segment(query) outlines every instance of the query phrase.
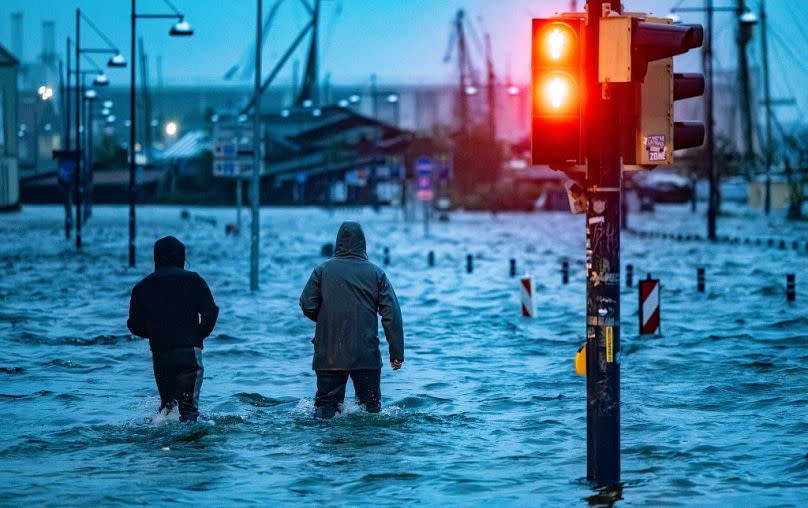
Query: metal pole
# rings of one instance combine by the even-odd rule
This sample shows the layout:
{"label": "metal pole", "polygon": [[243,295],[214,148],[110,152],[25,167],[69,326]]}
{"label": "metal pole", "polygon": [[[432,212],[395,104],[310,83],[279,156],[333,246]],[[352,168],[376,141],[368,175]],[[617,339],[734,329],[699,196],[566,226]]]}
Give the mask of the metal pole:
{"label": "metal pole", "polygon": [[236,184],[236,197],[237,219],[237,230],[240,234],[242,227],[242,218],[243,196],[242,182],[241,178],[236,178],[235,182]]}
{"label": "metal pole", "polygon": [[712,51],[713,27],[713,0],[705,0],[706,5],[707,23],[706,41],[703,53],[703,65],[707,88],[705,95],[706,123],[706,136],[709,184],[708,213],[708,229],[707,234],[709,240],[716,240],[716,224],[719,201],[718,194],[720,181],[714,155],[714,128]]}
{"label": "metal pole", "polygon": [[[370,192],[370,205],[376,210],[377,202],[376,167],[378,137],[382,136],[382,129],[377,129],[378,133],[373,135],[373,141],[371,159],[369,170],[368,185]],[[371,75],[371,88],[373,115],[373,119],[378,122],[379,121],[378,100],[377,76],[375,73]]]}
{"label": "metal pole", "polygon": [[754,164],[753,127],[751,109],[751,95],[749,79],[749,73],[747,53],[747,46],[749,42],[748,29],[741,20],[746,10],[745,0],[736,0],[737,43],[738,45],[738,70],[741,88],[741,107],[744,142],[745,147],[743,153],[745,166],[744,170],[750,172]]}
{"label": "metal pole", "polygon": [[93,196],[93,185],[92,187],[93,178],[93,100],[88,100],[86,120],[87,125],[85,129],[86,137],[86,170],[87,176],[86,181],[87,189],[87,201],[84,208],[85,218],[89,218],[92,212]]}
{"label": "metal pole", "polygon": [[253,168],[251,192],[252,219],[251,232],[250,289],[254,291],[258,290],[259,227],[260,174],[261,157],[260,142],[261,85],[262,14],[262,0],[257,0],[255,55],[254,90],[254,99],[255,107],[253,113]]}
{"label": "metal pole", "polygon": [[424,236],[427,237],[429,236],[430,210],[430,206],[431,202],[427,200],[423,201],[424,215]]}
{"label": "metal pole", "polygon": [[75,133],[76,155],[75,159],[76,167],[74,168],[75,174],[74,181],[76,196],[75,220],[76,236],[76,249],[82,248],[82,217],[81,208],[82,190],[81,137],[80,133],[81,121],[81,105],[80,66],[80,9],[76,8],[76,45],[75,50],[76,66],[76,97],[75,126]]}
{"label": "metal pole", "polygon": [[[64,131],[64,139],[63,146],[65,150],[70,151],[71,147],[71,104],[72,100],[70,87],[71,71],[71,40],[69,36],[66,41],[66,69],[64,97],[65,103],[64,116],[65,120]],[[68,177],[65,200],[65,238],[70,241],[72,226],[72,183]]]}
{"label": "metal pole", "polygon": [[[599,487],[614,487],[620,483],[620,266],[620,231],[622,166],[619,133],[620,110],[619,103],[624,90],[620,85],[603,88],[597,79],[597,57],[587,63],[586,94],[592,115],[588,123],[589,139],[587,150],[587,185],[588,203],[586,229],[587,267],[586,308],[587,366],[587,480]],[[599,20],[602,15],[604,0],[587,0],[588,17],[586,55],[598,55]],[[611,10],[621,12],[620,0],[609,0]]]}
{"label": "metal pole", "polygon": [[768,52],[767,45],[767,22],[765,6],[765,0],[761,0],[760,9],[761,37],[761,47],[763,64],[764,82],[765,108],[766,130],[765,167],[765,199],[764,208],[767,215],[770,213],[771,205],[771,178],[770,171],[772,163],[772,127],[771,123],[772,117],[769,72]]}
{"label": "metal pole", "polygon": [[129,153],[129,186],[128,190],[129,198],[129,242],[128,246],[129,262],[130,267],[135,267],[135,236],[136,232],[135,227],[135,173],[136,169],[135,152],[135,136],[136,122],[135,99],[135,72],[136,64],[135,49],[136,27],[136,7],[135,0],[131,0],[130,50],[130,120]]}

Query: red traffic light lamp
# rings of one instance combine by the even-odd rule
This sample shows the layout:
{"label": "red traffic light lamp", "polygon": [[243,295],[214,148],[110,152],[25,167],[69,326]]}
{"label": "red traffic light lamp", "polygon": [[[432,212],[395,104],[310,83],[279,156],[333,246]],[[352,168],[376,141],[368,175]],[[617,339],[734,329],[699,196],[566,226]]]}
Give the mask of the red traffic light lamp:
{"label": "red traffic light lamp", "polygon": [[582,142],[581,130],[583,101],[582,56],[584,49],[581,38],[583,22],[577,18],[547,18],[532,20],[532,158],[534,164],[574,164],[582,160],[581,150]]}

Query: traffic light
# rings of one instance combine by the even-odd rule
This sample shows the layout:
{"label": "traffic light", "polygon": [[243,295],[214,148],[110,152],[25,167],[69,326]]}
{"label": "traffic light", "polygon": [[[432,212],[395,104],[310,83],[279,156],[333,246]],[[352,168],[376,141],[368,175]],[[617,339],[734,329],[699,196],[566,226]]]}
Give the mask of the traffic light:
{"label": "traffic light", "polygon": [[532,20],[532,159],[534,164],[575,164],[583,161],[582,117],[584,89],[583,74],[583,58],[584,46],[582,41],[583,23],[579,18],[546,18]]}
{"label": "traffic light", "polygon": [[703,39],[703,28],[699,25],[672,25],[670,20],[650,17],[643,14],[633,14],[629,16],[615,16],[601,19],[599,49],[599,81],[614,83],[630,83],[623,133],[623,159],[625,164],[649,167],[674,163],[672,151],[702,145],[704,138],[704,125],[696,122],[675,122],[673,111],[674,101],[702,95],[704,91],[704,77],[697,74],[673,74],[673,57],[701,46]]}

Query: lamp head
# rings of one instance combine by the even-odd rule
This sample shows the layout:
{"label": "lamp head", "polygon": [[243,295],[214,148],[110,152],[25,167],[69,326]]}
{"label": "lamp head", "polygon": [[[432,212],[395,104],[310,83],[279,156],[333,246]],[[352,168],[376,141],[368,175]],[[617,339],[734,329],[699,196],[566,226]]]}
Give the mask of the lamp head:
{"label": "lamp head", "polygon": [[193,35],[194,32],[190,24],[181,17],[178,22],[173,25],[169,33],[170,36],[178,36],[182,37],[189,36]]}
{"label": "lamp head", "polygon": [[114,54],[107,62],[107,66],[111,68],[119,68],[126,67],[127,63],[124,57],[119,53]]}
{"label": "lamp head", "polygon": [[93,85],[101,87],[110,85],[109,84],[109,80],[105,73],[101,72],[102,73],[97,74],[93,82]]}

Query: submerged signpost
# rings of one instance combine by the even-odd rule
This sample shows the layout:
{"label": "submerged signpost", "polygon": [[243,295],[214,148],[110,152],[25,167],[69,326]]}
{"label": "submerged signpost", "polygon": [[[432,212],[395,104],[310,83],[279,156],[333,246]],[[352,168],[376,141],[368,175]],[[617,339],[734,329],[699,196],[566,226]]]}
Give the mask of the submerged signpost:
{"label": "submerged signpost", "polygon": [[700,25],[678,25],[640,13],[623,15],[620,0],[587,0],[585,12],[533,20],[532,55],[532,163],[545,164],[565,172],[573,182],[567,185],[572,212],[586,214],[586,335],[585,360],[587,380],[587,480],[613,497],[620,496],[620,239],[622,174],[624,163],[649,168],[673,163],[673,150],[701,145],[704,137],[704,125],[673,121],[673,100],[702,95],[704,87],[703,76],[673,74],[671,57],[701,45],[703,34]]}
{"label": "submerged signpost", "polygon": [[432,202],[434,198],[433,181],[433,173],[434,165],[432,159],[423,155],[417,159],[415,165],[415,170],[417,181],[417,196],[418,200],[423,202],[424,206],[424,236],[429,236],[429,226]]}

